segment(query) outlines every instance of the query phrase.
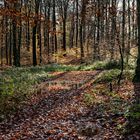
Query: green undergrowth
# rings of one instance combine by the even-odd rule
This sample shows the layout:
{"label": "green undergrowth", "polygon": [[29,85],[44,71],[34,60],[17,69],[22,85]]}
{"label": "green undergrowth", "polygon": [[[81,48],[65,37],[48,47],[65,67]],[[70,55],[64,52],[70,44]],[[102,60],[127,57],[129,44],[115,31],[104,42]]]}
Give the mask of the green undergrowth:
{"label": "green undergrowth", "polygon": [[125,114],[125,116],[127,119],[128,120],[125,126],[126,129],[125,130],[123,133],[126,135],[130,133],[139,132],[140,128],[140,104],[131,104],[131,105],[128,109]]}
{"label": "green undergrowth", "polygon": [[[100,119],[101,118],[103,119],[105,123],[108,123],[112,125],[117,132],[121,134],[125,131],[126,131],[125,124],[126,126],[126,118],[128,118],[128,116],[134,120],[136,120],[135,118],[139,119],[140,117],[140,115],[138,111],[132,112],[128,112],[128,109],[130,105],[130,101],[128,97],[124,98],[121,93],[119,93],[115,91],[110,92],[109,88],[108,87],[106,82],[104,85],[103,83],[103,87],[99,88],[102,84],[98,83],[98,84],[92,86],[91,91],[89,91],[83,94],[83,100],[84,104],[88,107],[96,114],[95,117]],[[126,95],[128,91],[126,89]],[[135,127],[137,126],[139,125],[135,125]],[[139,128],[138,126],[137,128]]]}
{"label": "green undergrowth", "polygon": [[117,68],[120,69],[120,63],[116,61],[97,61],[92,64],[88,65],[84,65],[80,67],[82,71],[83,70],[106,70],[113,69]]}
{"label": "green undergrowth", "polygon": [[[91,64],[87,65],[84,64],[78,68],[81,70],[108,70],[117,69],[121,69],[121,62],[119,61],[114,60],[110,61],[106,60],[104,61],[97,61]],[[126,63],[124,63],[124,69],[133,70],[135,69],[135,63],[137,63],[133,60],[130,60],[128,64]]]}
{"label": "green undergrowth", "polygon": [[[86,64],[86,63],[79,65],[70,65],[58,64],[56,63],[43,66],[31,67],[28,68],[28,71],[34,72],[38,72],[42,70],[43,71],[48,72],[52,72],[63,71],[61,72],[68,71],[79,71],[77,70],[84,71],[100,70],[106,70],[119,69],[121,68],[121,64],[120,61],[116,61],[115,60],[111,61],[97,61],[91,64]],[[125,69],[133,70],[135,68],[135,64],[134,62],[132,63],[127,64],[129,65],[124,64]],[[22,68],[23,70],[27,68]]]}
{"label": "green undergrowth", "polygon": [[[99,61],[92,64],[72,65],[51,64],[50,65],[31,67],[11,68],[5,70],[0,73],[0,120],[1,120],[10,112],[12,112],[16,110],[18,105],[22,102],[29,96],[37,91],[36,85],[40,83],[48,78],[53,76],[48,72],[56,72],[77,71],[85,71],[100,70],[104,70],[97,78],[95,82],[96,83],[107,82],[111,82],[117,79],[118,75],[120,72],[119,67],[120,69],[120,63],[116,61]],[[124,73],[123,78],[131,80],[134,74],[134,70],[133,69],[131,70],[125,70]],[[85,98],[86,101],[90,103],[95,98],[87,94]]]}
{"label": "green undergrowth", "polygon": [[20,104],[24,101],[32,94],[37,92],[37,89],[35,85],[39,84],[40,83],[50,77],[53,77],[46,71],[43,70],[45,69],[36,68],[30,67],[32,68],[14,68],[6,70],[0,74],[0,120],[4,119],[6,115],[10,113],[11,112],[15,111],[19,104]]}
{"label": "green undergrowth", "polygon": [[[96,83],[104,83],[113,82],[118,80],[118,77],[120,73],[120,70],[116,69],[112,69],[114,70],[110,70],[102,72],[98,77],[95,82]],[[132,80],[134,76],[134,70],[124,70],[122,78],[122,80],[127,80],[132,81]]]}

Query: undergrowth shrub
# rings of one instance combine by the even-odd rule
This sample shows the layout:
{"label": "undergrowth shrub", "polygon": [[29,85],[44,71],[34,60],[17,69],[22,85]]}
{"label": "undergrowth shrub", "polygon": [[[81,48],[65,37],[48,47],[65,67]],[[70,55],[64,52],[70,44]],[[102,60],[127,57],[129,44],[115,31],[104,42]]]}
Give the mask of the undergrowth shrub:
{"label": "undergrowth shrub", "polygon": [[127,135],[127,134],[132,133],[136,131],[136,132],[140,130],[140,104],[133,104],[132,106],[131,104],[131,108],[130,106],[125,113],[125,116],[127,120],[127,123],[126,124],[124,133]]}
{"label": "undergrowth shrub", "polygon": [[48,78],[52,76],[42,68],[36,67],[38,68],[15,68],[9,69],[1,73],[0,77],[0,120],[4,118],[5,116],[11,112],[12,112],[18,108],[19,104],[20,104],[26,100],[30,95],[37,92],[37,88],[34,86]]}
{"label": "undergrowth shrub", "polygon": [[[120,75],[120,70],[116,69],[111,70],[105,71],[103,73],[99,75],[95,82],[96,83],[104,83],[108,82],[117,81],[118,79],[119,73]],[[125,70],[123,73],[122,80],[127,80],[132,81],[134,75],[134,71],[132,70]]]}
{"label": "undergrowth shrub", "polygon": [[[82,65],[78,68],[81,70],[108,70],[117,69],[121,69],[121,61],[117,60],[114,60],[110,61],[107,60],[103,61],[97,61],[92,64],[86,65]],[[130,70],[134,70],[135,68],[135,61],[134,60],[130,60],[128,64],[125,62],[124,63],[124,67],[125,71],[126,69]]]}
{"label": "undergrowth shrub", "polygon": [[110,61],[106,63],[104,69],[108,70],[113,69],[120,69],[121,68],[121,64],[120,61],[118,61],[112,60],[114,61]]}
{"label": "undergrowth shrub", "polygon": [[116,61],[97,61],[92,64],[88,65],[84,65],[80,66],[80,70],[105,70],[116,69],[120,69],[120,62]]}

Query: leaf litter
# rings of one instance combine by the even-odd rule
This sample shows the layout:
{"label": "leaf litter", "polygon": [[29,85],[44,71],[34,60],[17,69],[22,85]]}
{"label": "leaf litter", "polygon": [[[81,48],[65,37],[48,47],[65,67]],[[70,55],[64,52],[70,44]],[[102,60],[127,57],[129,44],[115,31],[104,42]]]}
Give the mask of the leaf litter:
{"label": "leaf litter", "polygon": [[[121,127],[126,121],[124,116],[124,112],[126,107],[128,103],[131,98],[130,91],[134,88],[129,85],[129,93],[127,87],[124,90],[123,86],[120,93],[115,94],[110,94],[104,93],[103,89],[107,89],[106,85],[94,85],[94,81],[101,71],[78,71],[76,72],[71,72],[61,73],[63,72],[55,73],[56,77],[51,79],[48,79],[43,83],[39,85],[38,84],[39,92],[35,94],[29,99],[27,101],[25,106],[17,111],[15,115],[11,115],[11,117],[0,124],[0,140],[16,140],[20,139],[25,140],[46,140],[95,140],[121,139],[123,139],[119,132],[118,127]],[[89,99],[91,95],[95,98],[91,98],[95,101],[91,105],[87,104],[84,98],[87,93]],[[71,84],[81,83],[82,80],[82,84],[78,87],[74,88]],[[48,86],[48,82],[52,82],[53,84]],[[62,84],[65,80],[66,82]]]}

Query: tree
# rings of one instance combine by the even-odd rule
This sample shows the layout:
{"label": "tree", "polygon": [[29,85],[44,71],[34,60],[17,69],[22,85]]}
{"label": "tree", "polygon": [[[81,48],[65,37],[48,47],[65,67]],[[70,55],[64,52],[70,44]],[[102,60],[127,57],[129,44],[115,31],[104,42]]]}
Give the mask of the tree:
{"label": "tree", "polygon": [[[18,53],[17,38],[17,19],[16,14],[13,18],[12,22],[13,30],[13,65],[17,67],[20,66],[19,53]],[[17,13],[17,6],[18,4],[15,0],[13,8],[16,13]]]}
{"label": "tree", "polygon": [[140,1],[138,0],[137,1],[137,14],[138,30],[138,50],[137,65],[136,67],[134,79],[133,78],[134,90],[135,92],[133,98],[134,98],[132,103],[133,103],[130,108],[129,111],[128,122],[127,126],[128,128],[128,132],[132,131],[130,132],[138,131],[139,133],[140,127],[140,119],[139,115],[138,116],[138,117],[135,115],[134,117],[134,113],[135,114],[140,114],[138,113],[140,113]]}
{"label": "tree", "polygon": [[58,7],[59,9],[59,13],[62,19],[62,23],[63,27],[62,25],[63,33],[63,40],[62,38],[63,42],[62,48],[65,52],[66,50],[66,43],[67,45],[66,36],[66,27],[67,23],[66,25],[67,17],[67,15],[69,3],[69,0],[57,0]]}
{"label": "tree", "polygon": [[[44,63],[51,62],[53,56],[58,56],[60,51],[68,51],[68,45],[71,50],[76,52],[74,58],[78,57],[84,60],[87,57],[93,57],[94,60],[113,60],[115,61],[120,59],[120,52],[116,38],[116,29],[118,30],[118,34],[121,45],[121,49],[123,53],[123,57],[128,61],[131,54],[131,48],[136,46],[137,35],[136,12],[136,0],[69,0],[5,0],[1,0],[2,2],[0,5],[0,13],[1,33],[1,37],[0,39],[2,43],[0,47],[1,61],[2,64],[19,66],[24,64],[24,59],[29,59],[28,64],[37,65],[37,62]],[[32,61],[31,62],[29,58],[32,57]],[[29,52],[32,48],[32,53]]]}
{"label": "tree", "polygon": [[53,14],[52,18],[53,24],[53,36],[54,40],[53,38],[54,42],[53,45],[54,43],[54,52],[57,53],[57,41],[56,28],[56,9],[55,11],[56,7],[55,0],[53,0]]}
{"label": "tree", "polygon": [[81,57],[81,61],[83,59],[84,55],[84,44],[83,46],[84,38],[84,34],[83,29],[85,25],[86,9],[88,2],[88,0],[82,0],[82,4],[81,15],[80,28],[79,26],[80,30],[79,28],[80,41],[80,45]]}
{"label": "tree", "polygon": [[140,1],[138,0],[137,1],[137,15],[138,29],[138,51],[137,64],[135,72],[135,75],[133,80],[135,88],[135,95],[136,103],[140,104]]}
{"label": "tree", "polygon": [[37,59],[36,48],[36,44],[37,30],[38,20],[38,16],[39,8],[40,0],[35,0],[35,12],[34,19],[34,23],[32,31],[32,40],[33,44],[32,42],[33,46],[33,66],[36,66],[37,64]]}
{"label": "tree", "polygon": [[50,19],[51,5],[51,1],[47,0],[44,0],[44,7],[45,11],[44,15],[45,13],[44,17],[45,15],[44,26],[44,49],[47,50],[47,59],[49,64],[50,62]]}

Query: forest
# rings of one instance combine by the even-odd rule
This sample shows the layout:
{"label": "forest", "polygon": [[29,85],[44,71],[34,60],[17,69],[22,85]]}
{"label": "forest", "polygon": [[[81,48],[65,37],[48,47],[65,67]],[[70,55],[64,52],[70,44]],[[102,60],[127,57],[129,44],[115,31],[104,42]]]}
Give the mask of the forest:
{"label": "forest", "polygon": [[111,140],[140,140],[140,0],[0,0],[0,140]]}

